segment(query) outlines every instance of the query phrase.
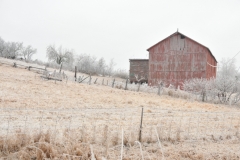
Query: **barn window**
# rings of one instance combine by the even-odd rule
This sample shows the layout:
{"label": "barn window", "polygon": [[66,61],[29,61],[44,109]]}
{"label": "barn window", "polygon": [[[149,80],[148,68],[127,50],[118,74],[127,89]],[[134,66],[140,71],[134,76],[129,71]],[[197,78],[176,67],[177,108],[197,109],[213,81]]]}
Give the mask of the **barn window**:
{"label": "barn window", "polygon": [[181,35],[181,39],[185,39],[185,36]]}

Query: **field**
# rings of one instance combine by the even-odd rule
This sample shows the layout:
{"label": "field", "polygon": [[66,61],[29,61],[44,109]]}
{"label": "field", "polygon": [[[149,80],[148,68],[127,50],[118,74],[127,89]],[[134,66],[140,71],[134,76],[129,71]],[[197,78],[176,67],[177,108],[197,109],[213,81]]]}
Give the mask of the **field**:
{"label": "field", "polygon": [[[69,79],[67,83],[42,79],[40,74],[24,69],[16,68],[0,63],[0,157],[8,159],[240,159],[240,111],[238,107],[202,103],[192,100],[171,97],[166,95],[159,95],[152,93],[137,92],[113,88],[98,84],[77,83],[72,81],[73,73],[67,72]],[[140,131],[141,117],[143,113],[142,126]]]}

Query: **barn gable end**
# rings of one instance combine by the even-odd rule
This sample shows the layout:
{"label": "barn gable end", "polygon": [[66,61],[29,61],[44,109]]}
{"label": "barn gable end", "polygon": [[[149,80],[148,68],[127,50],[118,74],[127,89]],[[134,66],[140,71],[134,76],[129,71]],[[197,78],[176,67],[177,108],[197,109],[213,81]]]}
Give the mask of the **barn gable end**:
{"label": "barn gable end", "polygon": [[181,85],[186,79],[197,78],[210,78],[216,76],[216,68],[210,66],[209,64],[216,66],[217,62],[215,58],[207,47],[176,31],[175,33],[166,38],[146,50],[149,51],[149,72],[148,81],[149,85],[156,86],[161,80],[167,85],[171,84],[177,86]]}

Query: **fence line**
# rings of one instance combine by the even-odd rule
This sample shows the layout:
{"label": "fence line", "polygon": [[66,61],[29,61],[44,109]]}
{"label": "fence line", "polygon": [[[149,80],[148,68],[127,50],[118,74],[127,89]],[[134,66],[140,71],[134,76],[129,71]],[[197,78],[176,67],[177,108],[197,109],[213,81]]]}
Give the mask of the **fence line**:
{"label": "fence line", "polygon": [[[110,127],[114,127],[116,121],[124,127],[130,127],[134,125],[135,130],[139,130],[141,115],[141,108],[137,108],[129,110],[125,109],[108,109],[110,108],[101,109],[93,108],[73,110],[71,109],[67,110],[33,110],[29,109],[25,110],[5,109],[1,109],[0,119],[2,123],[1,123],[0,127],[1,130],[10,129],[14,132],[13,128],[21,128],[27,124],[32,127],[26,127],[29,129],[36,129],[36,125],[43,125],[42,128],[55,128],[52,123],[60,120],[62,125],[71,124],[72,129],[76,129],[80,126],[89,125],[92,120],[99,125],[107,125]],[[211,139],[208,135],[215,136],[225,136],[226,133],[230,136],[235,136],[239,130],[240,117],[240,113],[234,113],[216,112],[206,113],[186,111],[173,111],[169,112],[168,110],[154,110],[157,111],[153,113],[143,112],[143,131],[142,136],[147,138],[149,133],[149,129],[156,127],[162,130],[161,138],[172,138],[172,135],[182,133],[181,139],[200,139],[204,138]]]}
{"label": "fence line", "polygon": [[[96,81],[100,78],[98,77],[94,80],[91,74],[85,77],[84,78],[84,74],[80,74],[79,78],[73,76],[76,74],[72,73],[72,76],[66,76],[63,71],[62,79],[64,76],[66,79],[66,84],[69,79],[73,82],[84,83],[91,85],[98,85],[109,86],[109,87],[121,89],[139,92],[155,93],[153,94],[161,95],[163,94],[175,97],[180,97],[186,99],[193,99],[202,101],[201,100],[201,95],[197,93],[189,93],[178,88],[176,89],[171,87],[171,85],[167,88],[162,85],[156,86],[149,86],[146,84],[140,84],[130,83],[128,79],[122,81],[118,81],[114,78],[107,78],[106,76],[106,81],[104,81],[104,76],[102,80],[103,81]],[[30,71],[32,69],[37,70],[37,73],[42,73],[47,70],[46,69],[27,65],[17,64],[16,62],[12,63],[6,62],[1,62],[0,60],[0,64],[3,64],[13,66],[13,67],[22,66]],[[55,76],[57,77],[48,77],[42,76],[42,78],[46,78],[49,80],[55,80],[55,84],[57,79],[58,81],[59,79],[58,75]],[[205,100],[211,103],[212,102],[217,101],[217,96],[214,97],[207,100]],[[62,80],[63,79],[59,80],[62,81]]]}
{"label": "fence line", "polygon": [[43,71],[47,69],[45,68],[41,68],[29,65],[23,65],[15,62],[11,63],[7,62],[1,62],[0,60],[0,64],[8,65],[14,67],[20,67],[18,66],[25,68],[23,69],[28,69],[30,71],[32,69],[34,69],[38,71],[38,70]]}
{"label": "fence line", "polygon": [[[80,108],[76,106],[76,108],[67,108],[63,107],[53,108],[49,107],[46,109],[36,107],[35,106],[34,111],[56,112],[63,112],[76,111],[80,111],[84,110],[86,113],[87,111],[92,113],[93,111],[94,110],[98,112],[105,110],[107,111],[110,110],[114,110],[115,112],[120,111],[124,111],[124,113],[128,113],[126,112],[132,113],[132,111],[136,111],[141,109],[141,107],[125,107],[121,108],[113,106],[111,107],[86,107]],[[152,111],[150,112],[145,111],[148,115],[153,114],[153,115],[157,113],[168,112],[167,116],[168,115],[171,113],[185,112],[189,113],[204,114],[217,114],[215,113],[222,114],[236,114],[236,115],[240,114],[240,111],[199,111],[191,110],[167,109],[161,108],[160,106],[158,107],[143,107]],[[12,108],[6,107],[0,107],[0,111],[11,111],[9,112],[16,111],[33,111],[33,109],[29,108],[22,108],[10,107]],[[49,98],[41,98],[41,100],[52,100]],[[1,99],[3,103],[6,99],[3,97],[1,97]],[[8,100],[9,99],[13,98],[16,99],[16,97],[11,97],[7,96]],[[33,97],[21,98],[22,99],[26,99],[26,100]],[[63,99],[67,101],[69,99]]]}
{"label": "fence line", "polygon": [[[125,146],[131,146],[130,149],[138,149],[134,143],[139,140],[139,131],[141,131],[141,140],[142,142],[140,146],[143,153],[146,157],[147,146],[143,143],[150,143],[157,146],[158,139],[162,142],[185,143],[197,144],[208,142],[215,142],[225,144],[239,144],[240,134],[240,112],[213,112],[187,111],[171,110],[155,108],[150,108],[152,112],[148,112],[148,109],[144,109],[142,123],[142,127],[140,127],[141,119],[141,107],[127,108],[110,108],[106,107],[100,108],[75,108],[69,109],[62,107],[61,109],[49,108],[45,110],[40,108],[29,109],[13,108],[9,108],[0,108],[0,141],[4,140],[4,147],[8,148],[8,142],[13,136],[22,137],[22,144],[26,139],[23,135],[49,134],[51,144],[60,141],[67,144],[69,139],[73,141],[80,140],[82,144],[87,143],[103,146],[109,150],[120,149],[123,141]],[[112,81],[105,81],[104,85],[108,84],[109,87],[115,87],[122,84],[122,89],[125,89],[126,81],[119,82],[113,79]],[[158,88],[142,85],[139,90],[158,93]],[[138,85],[127,83],[128,89],[137,91]],[[120,152],[117,153],[111,152],[113,159],[120,156]],[[3,102],[8,99],[16,98],[7,96],[1,96]],[[130,151],[125,147],[122,148],[123,155]],[[97,85],[102,85],[102,81],[95,81]],[[82,82],[89,84],[89,78]],[[103,148],[102,155],[106,155]],[[159,139],[155,134],[156,129]],[[106,141],[112,142],[106,145]],[[91,84],[94,84],[94,78]],[[122,137],[122,130],[124,134]],[[51,100],[47,98],[45,100]]]}
{"label": "fence line", "polygon": [[[81,74],[78,79],[77,76],[75,79],[75,75],[74,72],[72,76],[67,76],[67,78],[66,83],[69,79],[70,80],[74,83],[77,78],[77,83],[83,83],[91,85],[98,85],[109,86],[109,87],[121,89],[133,91],[140,92],[154,93],[159,95],[161,94],[176,95],[177,97],[181,96],[185,97],[190,95],[186,95],[187,93],[178,90],[166,88],[161,86],[155,87],[157,86],[149,86],[146,84],[140,84],[130,83],[128,79],[122,81],[118,81],[114,78],[110,78],[102,77],[103,78],[101,82],[101,80],[97,80],[100,78],[93,79],[91,75],[86,76],[86,74],[84,78],[84,74]],[[0,60],[0,64],[3,64],[15,67],[20,66],[24,68],[29,70],[33,69],[37,70],[37,73],[42,73],[42,75],[45,70],[46,72],[46,68],[40,68],[28,65],[23,65],[15,62],[11,63],[7,62],[1,62]],[[54,78],[51,79],[53,80],[57,80]],[[49,81],[51,78],[48,78]]]}
{"label": "fence line", "polygon": [[[149,143],[157,148],[159,139],[163,143],[168,142],[186,144],[194,144],[198,145],[202,143],[216,142],[222,144],[239,144],[240,118],[240,113],[210,112],[174,111],[158,109],[156,108],[149,113],[147,109],[144,109],[142,123],[142,127],[140,128],[142,107],[137,107],[133,109],[122,108],[120,109],[112,109],[106,108],[102,109],[94,108],[85,108],[76,110],[72,109],[67,109],[63,110],[57,109],[52,110],[18,109],[14,109],[0,108],[0,141],[3,140],[6,147],[9,140],[14,136],[20,137],[26,135],[33,136],[37,134],[47,134],[52,144],[60,141],[63,143],[67,143],[78,139],[83,143],[92,144],[94,148],[99,145],[103,147],[102,155],[106,155],[104,148],[109,152],[116,149],[119,150],[122,143],[122,140],[125,146],[131,145],[130,146],[136,147],[135,142],[139,140],[139,131],[141,131],[141,144]],[[148,148],[145,146],[141,146],[144,154],[146,156]],[[129,151],[124,147],[123,153],[127,153]],[[120,155],[109,155],[109,157],[116,157]],[[124,132],[124,139],[122,139],[122,129]],[[156,130],[158,135],[159,137],[156,136]],[[109,158],[113,160],[117,158]]]}

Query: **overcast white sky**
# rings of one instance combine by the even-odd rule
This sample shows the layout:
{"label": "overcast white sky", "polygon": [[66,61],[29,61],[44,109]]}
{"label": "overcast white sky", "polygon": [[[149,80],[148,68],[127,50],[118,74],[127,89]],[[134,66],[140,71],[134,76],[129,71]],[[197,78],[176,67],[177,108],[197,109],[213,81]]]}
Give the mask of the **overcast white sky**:
{"label": "overcast white sky", "polygon": [[[38,50],[36,57],[46,61],[46,47],[51,44],[58,46],[62,45],[63,48],[74,49],[75,53],[79,54],[84,53],[94,55],[98,58],[104,57],[108,62],[112,57],[117,64],[116,68],[129,69],[129,58],[148,58],[148,53],[146,49],[175,32],[179,29],[180,32],[202,44],[208,47],[219,62],[224,57],[232,57],[240,51],[240,0],[147,0],[0,0],[0,37],[6,41],[12,41],[23,42],[25,46],[30,44]],[[240,53],[237,57],[240,68]]]}

